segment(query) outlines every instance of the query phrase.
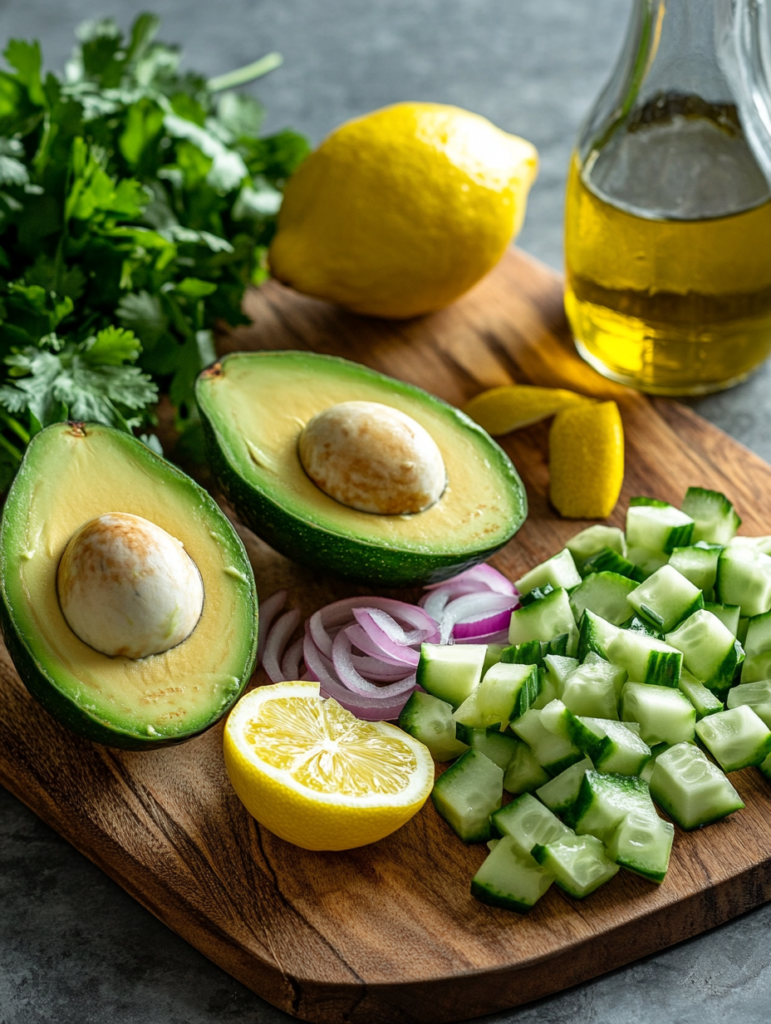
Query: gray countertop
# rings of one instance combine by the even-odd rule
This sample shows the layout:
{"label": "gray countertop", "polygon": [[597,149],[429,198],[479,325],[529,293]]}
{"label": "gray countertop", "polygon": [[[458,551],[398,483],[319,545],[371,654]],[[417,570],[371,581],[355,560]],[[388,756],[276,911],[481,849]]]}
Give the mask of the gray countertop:
{"label": "gray countertop", "polygon": [[[247,63],[269,50],[280,50],[287,63],[255,90],[268,108],[268,128],[295,126],[317,141],[342,120],[397,100],[422,99],[456,104],[486,115],[503,128],[531,139],[541,152],[541,174],[533,191],[520,245],[545,262],[561,268],[563,191],[570,149],[580,121],[607,76],[619,49],[631,0],[294,0],[220,0],[215,4],[163,0],[141,5],[129,0],[0,0],[0,36],[39,37],[49,66],[59,67],[70,50],[73,27],[85,17],[111,13],[124,25],[147,5],[164,16],[163,37],[184,44],[190,66],[213,75]],[[0,789],[0,1024],[220,1024],[275,1024],[292,1019],[259,999],[168,930],[7,792]],[[588,1024],[704,1024],[740,1020],[745,1024],[767,1024],[771,1013],[770,904],[698,938],[546,1000],[484,1019],[491,1022],[558,1024],[580,1019]],[[768,366],[741,388],[695,403],[698,411],[767,459],[771,459],[771,433],[765,426],[771,407]]]}

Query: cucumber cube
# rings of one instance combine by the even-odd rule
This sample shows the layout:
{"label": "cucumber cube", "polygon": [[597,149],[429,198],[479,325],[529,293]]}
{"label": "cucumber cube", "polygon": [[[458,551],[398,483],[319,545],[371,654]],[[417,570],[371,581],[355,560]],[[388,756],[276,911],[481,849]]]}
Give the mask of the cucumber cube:
{"label": "cucumber cube", "polygon": [[716,592],[721,603],[740,606],[742,617],[752,617],[763,614],[771,610],[771,557],[747,547],[730,545],[723,549],[719,557],[718,566]]}
{"label": "cucumber cube", "polygon": [[[475,694],[476,706],[481,720],[480,724],[486,727],[518,718],[528,710],[537,697],[540,689],[540,679],[537,667],[533,665],[509,664],[500,662],[490,668],[480,683]],[[455,715],[462,721],[461,708]]]}
{"label": "cucumber cube", "polygon": [[580,532],[568,541],[566,546],[573,556],[575,564],[580,570],[584,562],[590,557],[605,548],[615,551],[622,556],[626,556],[626,544],[623,531],[618,528],[601,525],[595,525]]}
{"label": "cucumber cube", "polygon": [[487,842],[492,836],[489,816],[501,806],[503,782],[503,770],[477,750],[468,750],[436,780],[431,796],[436,810],[463,842]]}
{"label": "cucumber cube", "polygon": [[484,903],[521,913],[527,913],[548,889],[555,877],[549,870],[542,867],[528,854],[523,853],[515,840],[507,836],[499,841],[488,856],[471,882],[471,894]]}
{"label": "cucumber cube", "polygon": [[576,762],[582,759],[582,754],[572,742],[549,731],[540,719],[543,712],[532,709],[512,724],[512,730],[529,745],[537,761],[552,776],[557,775]]}
{"label": "cucumber cube", "polygon": [[498,644],[488,644],[485,655],[482,672],[482,678],[491,667],[502,660],[502,656],[505,646]]}
{"label": "cucumber cube", "polygon": [[548,584],[554,589],[569,589],[581,583],[581,577],[575,565],[571,552],[567,548],[536,566],[514,583],[521,596],[525,596],[536,588],[545,588]]}
{"label": "cucumber cube", "polygon": [[597,572],[586,576],[581,584],[571,592],[570,602],[576,623],[580,623],[582,616],[587,608],[607,621],[619,627],[633,613],[627,597],[635,588],[635,581],[613,572]]}
{"label": "cucumber cube", "polygon": [[665,635],[666,643],[682,652],[685,668],[699,681],[709,688],[721,693],[730,687],[744,659],[744,651],[729,630],[715,615],[705,610],[699,610],[687,618],[676,630]]}
{"label": "cucumber cube", "polygon": [[690,743],[680,743],[671,747],[657,757],[650,782],[651,792],[658,805],[684,830],[690,830],[719,820],[731,813],[744,807],[742,800],[723,772],[706,757],[702,750]]}
{"label": "cucumber cube", "polygon": [[563,634],[568,633],[567,655],[571,656],[575,653],[578,639],[578,632],[566,589],[556,589],[545,597],[531,604],[516,610],[512,613],[509,631],[509,640],[511,644],[520,644],[532,640],[549,641]]}
{"label": "cucumber cube", "polygon": [[626,670],[630,681],[676,687],[679,680],[683,657],[681,652],[668,644],[634,630],[620,630],[608,646],[608,657],[610,662]]}
{"label": "cucumber cube", "polygon": [[670,565],[665,565],[652,574],[647,580],[628,595],[628,602],[642,617],[652,623],[655,628],[664,632],[670,631],[683,620],[704,606],[702,591]]}
{"label": "cucumber cube", "polygon": [[553,680],[557,691],[556,696],[560,696],[562,689],[567,678],[572,671],[578,667],[579,663],[578,659],[556,655],[546,655],[544,661],[549,677]]}
{"label": "cucumber cube", "polygon": [[466,700],[481,680],[487,650],[486,645],[461,644],[445,645],[423,644],[417,669],[416,680],[419,686],[432,695],[446,701],[456,708]]}
{"label": "cucumber cube", "polygon": [[640,547],[647,548],[653,551],[669,554],[677,547],[685,546],[691,543],[694,526],[694,520],[682,511],[664,503],[654,505],[634,503],[639,499],[631,499],[626,518],[626,540],[629,548]]}
{"label": "cucumber cube", "polygon": [[693,540],[725,545],[733,538],[741,522],[731,502],[720,492],[697,487],[689,487],[682,505],[682,510],[694,520]]}
{"label": "cucumber cube", "polygon": [[501,655],[500,661],[506,664],[529,665],[535,665],[539,667],[543,667],[543,646],[540,640],[532,640],[517,645],[513,645],[505,647]]}
{"label": "cucumber cube", "polygon": [[727,708],[732,709],[744,705],[749,706],[767,726],[771,729],[771,680],[767,679],[748,683],[744,683],[729,690],[727,698]]}
{"label": "cucumber cube", "polygon": [[582,616],[577,652],[579,661],[584,661],[592,651],[604,659],[609,660],[608,650],[611,643],[622,630],[587,609]]}
{"label": "cucumber cube", "polygon": [[663,641],[663,635],[653,628],[651,623],[635,615],[622,624],[622,629],[634,631]]}
{"label": "cucumber cube", "polygon": [[718,545],[705,545],[697,544],[692,546],[676,548],[670,557],[669,565],[679,572],[704,593],[713,593],[716,581],[718,561],[722,547]]}
{"label": "cucumber cube", "polygon": [[696,724],[696,732],[699,738],[718,762],[725,772],[729,772],[753,765],[760,765],[771,752],[771,732],[763,720],[748,705],[741,705],[732,709],[707,717]]}
{"label": "cucumber cube", "polygon": [[771,555],[771,535],[753,537],[741,536],[735,536],[729,541],[727,546],[734,547],[746,547],[765,554]]}
{"label": "cucumber cube", "polygon": [[568,833],[547,844],[536,846],[533,851],[534,858],[546,869],[552,873],[558,886],[570,895],[580,899],[587,896],[615,875],[619,870],[618,865],[609,858],[602,842],[591,835],[578,836]]}
{"label": "cucumber cube", "polygon": [[746,634],[744,644],[745,660],[742,666],[741,681],[747,683],[771,678],[771,611],[748,619]]}
{"label": "cucumber cube", "polygon": [[537,761],[528,744],[515,737],[517,745],[505,771],[503,783],[504,790],[512,794],[518,794],[532,792],[547,783],[550,777],[546,771]]}
{"label": "cucumber cube", "polygon": [[539,710],[546,706],[552,700],[558,697],[558,691],[555,679],[546,671],[539,670],[540,686],[540,690],[537,699],[533,702],[532,707]]}
{"label": "cucumber cube", "polygon": [[560,821],[555,814],[529,793],[525,793],[491,816],[492,831],[501,836],[511,836],[525,853],[530,854],[535,845],[545,845],[564,835],[571,835],[571,830]]}
{"label": "cucumber cube", "polygon": [[642,582],[646,576],[642,570],[628,559],[609,547],[605,547],[588,558],[584,564],[582,570],[585,575],[607,571],[629,578],[638,582]]}
{"label": "cucumber cube", "polygon": [[561,814],[569,808],[576,800],[584,776],[587,770],[593,770],[593,765],[590,758],[586,757],[572,765],[559,774],[536,789],[536,796],[551,810],[557,814]]}
{"label": "cucumber cube", "polygon": [[510,734],[501,732],[496,729],[470,729],[465,732],[465,738],[470,748],[479,751],[501,768],[505,772],[520,743],[518,739]]}
{"label": "cucumber cube", "polygon": [[592,834],[604,842],[609,840],[620,823],[633,811],[654,816],[656,812],[650,797],[648,785],[638,777],[602,773],[592,770],[585,773],[576,801],[564,814],[565,823],[576,830],[579,835]]}
{"label": "cucumber cube", "polygon": [[620,692],[626,678],[626,672],[598,658],[596,662],[587,661],[572,672],[565,682],[562,692],[562,702],[575,714],[607,719],[618,719],[617,705]]}
{"label": "cucumber cube", "polygon": [[740,607],[732,605],[725,605],[717,603],[705,601],[705,609],[715,615],[730,631],[734,636],[738,638],[740,618]]}
{"label": "cucumber cube", "polygon": [[636,546],[628,549],[627,558],[638,570],[641,575],[643,580],[646,579],[664,565],[668,564],[669,556],[659,551],[654,551],[645,547]]}
{"label": "cucumber cube", "polygon": [[760,766],[760,770],[765,777],[771,782],[771,753],[769,755]]}
{"label": "cucumber cube", "polygon": [[[615,721],[583,717],[578,720],[584,728],[594,733],[597,739],[590,750],[588,744],[586,751],[598,771],[623,775],[639,775],[651,758],[651,749],[627,724]],[[574,739],[581,750],[581,745]]]}
{"label": "cucumber cube", "polygon": [[632,811],[620,822],[608,843],[608,856],[618,864],[648,880],[658,883],[663,881],[667,873],[674,836],[674,828],[672,824],[663,820],[655,813]]}
{"label": "cucumber cube", "polygon": [[697,720],[724,710],[724,705],[714,692],[695,679],[688,671],[683,669],[679,683],[679,688],[687,697],[695,709]]}
{"label": "cucumber cube", "polygon": [[467,745],[456,738],[456,725],[452,715],[452,708],[450,704],[429,694],[416,691],[410,696],[399,717],[398,723],[401,728],[427,746],[434,760],[438,762],[446,762],[457,758],[468,749]]}
{"label": "cucumber cube", "polygon": [[624,686],[621,703],[621,721],[639,723],[641,739],[651,747],[663,742],[671,744],[693,740],[696,723],[696,712],[690,701],[679,689],[648,684],[629,683]]}

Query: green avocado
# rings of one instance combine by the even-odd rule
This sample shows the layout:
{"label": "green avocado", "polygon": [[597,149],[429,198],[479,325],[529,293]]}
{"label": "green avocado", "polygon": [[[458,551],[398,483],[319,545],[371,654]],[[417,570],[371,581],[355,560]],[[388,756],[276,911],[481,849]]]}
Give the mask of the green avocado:
{"label": "green avocado", "polygon": [[[139,750],[180,742],[208,728],[228,711],[246,686],[255,665],[257,641],[257,597],[252,570],[241,541],[219,507],[196,483],[132,436],[102,425],[62,423],[47,428],[32,440],[9,493],[0,526],[0,616],[5,641],[15,665],[28,690],[57,720],[86,738],[111,746]],[[170,649],[144,657],[107,656],[82,641],[70,627],[61,609],[57,587],[58,566],[69,541],[85,524],[110,512],[141,517],[170,534],[196,565],[203,588],[203,608],[189,635]]]}
{"label": "green avocado", "polygon": [[[209,463],[219,484],[242,520],[270,545],[296,562],[368,585],[399,587],[441,581],[491,556],[513,536],[526,518],[527,504],[524,487],[508,456],[481,428],[454,407],[416,387],[339,358],[297,351],[233,353],[200,374],[195,390],[207,444]],[[405,413],[426,430],[441,453],[446,472],[446,489],[431,506],[412,514],[378,514],[349,507],[322,491],[305,472],[297,449],[301,433],[312,417],[343,402],[374,402]]]}

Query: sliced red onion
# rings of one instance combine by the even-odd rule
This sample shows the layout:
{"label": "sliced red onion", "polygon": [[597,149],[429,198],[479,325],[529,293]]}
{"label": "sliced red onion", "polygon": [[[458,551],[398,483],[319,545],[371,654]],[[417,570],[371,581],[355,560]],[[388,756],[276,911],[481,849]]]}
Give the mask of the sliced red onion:
{"label": "sliced red onion", "polygon": [[288,647],[281,661],[281,671],[285,680],[299,680],[304,667],[303,664],[303,638],[299,638]]}
{"label": "sliced red onion", "polygon": [[438,636],[436,622],[427,615],[422,608],[392,599],[375,597],[356,597],[342,600],[326,606],[310,617],[310,630],[315,644],[326,657],[331,658],[333,638],[330,631],[350,622],[354,609],[364,607],[382,610],[388,613],[394,618],[401,619],[414,628],[428,631],[430,636]]}
{"label": "sliced red onion", "polygon": [[453,629],[453,637],[456,641],[462,638],[472,638],[492,632],[508,630],[511,618],[511,609],[506,609],[481,619],[467,620],[456,623]]}
{"label": "sliced red onion", "polygon": [[448,643],[456,623],[466,620],[476,620],[487,616],[491,613],[510,610],[517,603],[513,595],[504,595],[486,591],[485,592],[467,595],[456,599],[448,604],[442,616],[440,624],[440,643]]}
{"label": "sliced red onion", "polygon": [[300,620],[300,613],[298,609],[292,609],[281,616],[275,623],[266,637],[262,663],[265,672],[273,683],[284,681],[288,678],[282,671],[281,660],[290,637]]}
{"label": "sliced red onion", "polygon": [[414,667],[418,665],[419,655],[408,646],[392,639],[380,625],[375,620],[369,609],[355,609],[354,614],[358,623],[371,640],[376,644],[380,651],[394,660],[401,660],[404,664]]}
{"label": "sliced red onion", "polygon": [[499,631],[471,637],[457,638],[453,641],[457,644],[484,644],[509,645],[508,628]]}
{"label": "sliced red onion", "polygon": [[412,651],[408,649],[399,648],[398,655],[391,656],[379,647],[377,643],[369,637],[362,627],[355,623],[344,628],[351,641],[353,646],[372,658],[395,667],[404,667],[410,663],[406,659]]}
{"label": "sliced red onion", "polygon": [[262,661],[264,644],[273,621],[278,613],[283,609],[288,593],[284,588],[275,592],[268,598],[259,604],[258,625],[258,666]]}
{"label": "sliced red onion", "polygon": [[340,631],[336,637],[333,646],[333,664],[338,677],[345,687],[359,694],[370,696],[381,693],[385,688],[392,697],[412,690],[415,685],[415,677],[414,673],[383,687],[373,683],[361,676],[354,666],[350,640],[344,631]]}
{"label": "sliced red onion", "polygon": [[408,633],[399,624],[393,616],[382,610],[374,607],[354,608],[354,615],[358,622],[367,629],[362,617],[371,620],[391,640],[397,644],[405,646],[426,642],[437,633],[436,623],[431,622],[429,628],[415,629]]}
{"label": "sliced red onion", "polygon": [[483,563],[474,566],[443,582],[426,586],[425,590],[432,591],[449,586],[456,586],[461,583],[469,582],[475,585],[475,589],[487,589],[502,594],[517,594],[516,588],[506,577],[487,563]]}

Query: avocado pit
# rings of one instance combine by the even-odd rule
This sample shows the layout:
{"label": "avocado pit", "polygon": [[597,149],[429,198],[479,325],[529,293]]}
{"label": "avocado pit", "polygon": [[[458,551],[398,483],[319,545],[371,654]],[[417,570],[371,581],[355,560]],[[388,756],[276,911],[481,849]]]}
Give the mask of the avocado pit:
{"label": "avocado pit", "polygon": [[185,640],[195,629],[203,610],[204,592],[200,573],[180,541],[155,524],[139,516],[113,512],[92,519],[77,530],[67,544],[57,569],[57,588],[60,607],[66,621],[78,638],[94,649],[111,657],[121,656],[138,659],[165,652]]}
{"label": "avocado pit", "polygon": [[430,434],[412,418],[399,410],[380,403],[361,401],[348,401],[332,406],[313,417],[302,430],[298,442],[298,454],[305,472],[322,491],[341,504],[359,511],[383,515],[403,515],[419,513],[433,505],[446,489],[447,475],[441,452]]}

